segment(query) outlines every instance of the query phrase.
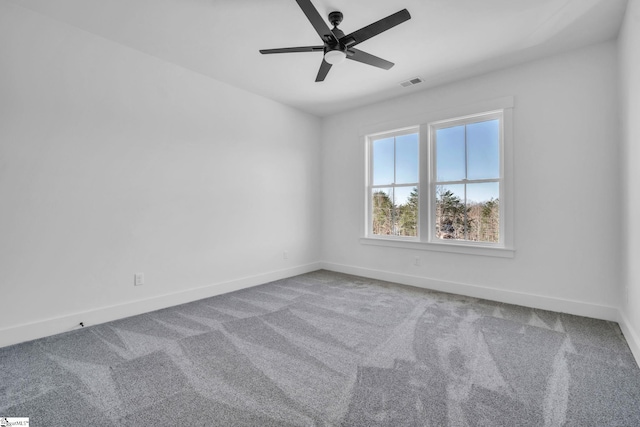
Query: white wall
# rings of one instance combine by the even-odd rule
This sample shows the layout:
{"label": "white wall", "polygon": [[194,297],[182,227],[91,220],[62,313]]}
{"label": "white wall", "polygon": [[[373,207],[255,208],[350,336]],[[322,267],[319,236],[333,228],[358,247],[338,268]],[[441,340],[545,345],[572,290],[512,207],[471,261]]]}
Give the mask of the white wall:
{"label": "white wall", "polygon": [[[613,41],[384,102],[330,117],[323,122],[322,155],[323,194],[323,239],[322,256],[326,266],[335,270],[385,278],[409,284],[604,318],[616,319],[621,287],[619,270],[620,246],[618,168],[619,164],[617,74],[617,49]],[[364,245],[358,243],[364,228],[364,141],[358,136],[365,128],[387,122],[391,128],[405,117],[471,104],[505,96],[514,96],[515,240],[516,253],[513,259],[411,250]],[[421,257],[422,266],[413,265],[415,255]]]}
{"label": "white wall", "polygon": [[620,68],[621,73],[620,88],[622,127],[622,181],[624,190],[622,195],[624,216],[623,227],[625,231],[623,240],[624,266],[624,285],[622,309],[628,330],[624,334],[634,339],[630,343],[640,361],[640,224],[638,220],[640,214],[640,141],[640,0],[630,0],[619,40]]}
{"label": "white wall", "polygon": [[[0,302],[0,346],[69,329],[83,320],[87,324],[207,296],[218,292],[315,269],[319,254],[319,119],[237,89],[0,0]],[[147,284],[133,287],[133,273],[144,272]]]}

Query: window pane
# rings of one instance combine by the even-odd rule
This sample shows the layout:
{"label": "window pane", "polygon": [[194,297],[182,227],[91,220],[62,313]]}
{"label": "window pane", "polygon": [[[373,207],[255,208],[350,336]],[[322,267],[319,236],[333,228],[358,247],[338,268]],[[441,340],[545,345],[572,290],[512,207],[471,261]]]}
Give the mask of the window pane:
{"label": "window pane", "polygon": [[398,236],[407,236],[416,237],[418,230],[418,191],[417,187],[395,187],[395,193],[396,221],[395,228]]}
{"label": "window pane", "polygon": [[499,242],[500,217],[499,214],[499,183],[495,182],[487,183],[467,184],[467,203],[469,223],[469,229],[468,240],[495,243]]}
{"label": "window pane", "polygon": [[406,184],[418,182],[418,133],[405,135],[396,138],[396,184]]}
{"label": "window pane", "polygon": [[467,179],[490,179],[499,178],[500,174],[499,120],[488,120],[467,125]]}
{"label": "window pane", "polygon": [[435,227],[436,237],[440,239],[464,239],[467,229],[465,198],[464,196],[465,190],[465,184],[458,184],[454,185],[447,185],[437,186],[436,191],[436,222]]}
{"label": "window pane", "polygon": [[453,127],[436,130],[436,175],[438,181],[458,181],[466,178],[465,167],[465,126],[456,126]]}
{"label": "window pane", "polygon": [[379,185],[392,184],[394,181],[394,138],[386,138],[384,139],[376,140],[372,142],[373,166],[373,185]]}
{"label": "window pane", "polygon": [[476,203],[484,203],[490,200],[495,200],[499,199],[499,182],[491,182],[487,183],[481,183],[467,184],[467,204]]}
{"label": "window pane", "polygon": [[393,224],[393,188],[377,188],[372,190],[372,231],[374,235],[392,235],[394,227]]}

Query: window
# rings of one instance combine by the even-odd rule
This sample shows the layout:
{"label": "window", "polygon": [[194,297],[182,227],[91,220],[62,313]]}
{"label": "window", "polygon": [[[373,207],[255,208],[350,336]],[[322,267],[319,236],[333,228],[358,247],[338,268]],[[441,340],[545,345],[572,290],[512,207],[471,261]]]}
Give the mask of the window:
{"label": "window", "polygon": [[419,163],[419,135],[417,128],[407,130],[373,136],[369,140],[371,156],[370,171],[370,191],[368,201],[370,212],[370,231],[373,236],[418,237],[418,199]]}
{"label": "window", "polygon": [[494,244],[501,244],[500,210],[502,171],[501,151],[502,141],[502,111],[473,117],[445,121],[430,125],[430,135],[432,159],[431,166],[431,184],[432,206],[431,215],[432,241],[445,240],[480,242]]}
{"label": "window", "polygon": [[511,138],[511,122],[513,98],[504,98],[457,110],[443,111],[420,120],[422,124],[393,131],[372,133],[366,136],[367,179],[366,192],[366,234],[361,240],[363,244],[507,257],[513,257],[513,198],[511,192],[512,161]]}

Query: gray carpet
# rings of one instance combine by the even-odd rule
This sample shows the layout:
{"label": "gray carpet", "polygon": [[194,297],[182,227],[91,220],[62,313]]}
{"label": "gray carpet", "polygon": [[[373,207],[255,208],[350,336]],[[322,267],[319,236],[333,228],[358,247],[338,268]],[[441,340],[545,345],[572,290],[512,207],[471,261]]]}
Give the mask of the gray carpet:
{"label": "gray carpet", "polygon": [[31,425],[98,426],[439,426],[640,426],[640,372],[618,326],[614,323],[435,292],[324,271],[318,271],[237,292],[0,349],[0,417],[30,417]]}

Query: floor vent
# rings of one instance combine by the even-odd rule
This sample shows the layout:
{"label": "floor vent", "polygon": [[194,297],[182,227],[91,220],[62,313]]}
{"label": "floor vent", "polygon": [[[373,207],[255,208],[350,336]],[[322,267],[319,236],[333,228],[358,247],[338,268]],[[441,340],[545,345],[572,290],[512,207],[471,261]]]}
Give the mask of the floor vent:
{"label": "floor vent", "polygon": [[400,83],[401,86],[403,87],[407,87],[418,84],[423,82],[423,79],[416,77]]}

